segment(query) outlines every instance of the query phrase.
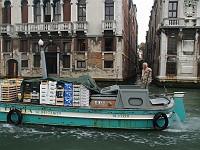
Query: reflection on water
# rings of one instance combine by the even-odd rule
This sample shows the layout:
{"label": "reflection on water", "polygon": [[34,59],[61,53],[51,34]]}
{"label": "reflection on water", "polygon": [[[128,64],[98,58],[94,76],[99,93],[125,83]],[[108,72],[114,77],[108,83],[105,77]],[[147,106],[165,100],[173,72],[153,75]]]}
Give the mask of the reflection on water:
{"label": "reflection on water", "polygon": [[[161,149],[172,149],[189,150],[187,149],[195,150],[199,149],[200,145],[200,108],[200,102],[198,99],[200,96],[199,90],[189,89],[168,89],[169,92],[176,91],[182,91],[187,92],[185,102],[186,106],[187,120],[184,124],[182,128],[176,127],[170,128],[163,131],[145,130],[121,130],[95,129],[73,128],[64,128],[56,127],[40,126],[26,125],[14,126],[3,123],[0,124],[0,149],[4,150],[11,149],[18,147],[22,150],[34,149],[51,150],[100,150],[104,149],[115,150],[124,150],[141,149],[146,150],[151,148],[159,150]],[[153,86],[150,88],[150,92],[154,92],[161,93],[165,90]]]}

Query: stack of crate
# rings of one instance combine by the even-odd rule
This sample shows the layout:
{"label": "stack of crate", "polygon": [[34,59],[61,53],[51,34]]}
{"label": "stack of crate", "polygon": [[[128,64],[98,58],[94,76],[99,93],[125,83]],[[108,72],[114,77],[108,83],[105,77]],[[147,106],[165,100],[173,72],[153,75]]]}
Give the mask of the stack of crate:
{"label": "stack of crate", "polygon": [[73,88],[73,106],[78,107],[82,106],[81,105],[81,85],[74,85]]}
{"label": "stack of crate", "polygon": [[32,88],[31,83],[26,83],[24,86],[24,91],[23,95],[24,93],[23,102],[28,103],[32,102],[31,101],[31,92]]}
{"label": "stack of crate", "polygon": [[0,87],[1,85],[0,91],[1,95],[0,93],[1,97],[0,95],[1,98],[1,101],[15,101],[17,99],[17,95],[16,88],[15,84],[5,83],[1,83]]}
{"label": "stack of crate", "polygon": [[48,95],[48,81],[42,81],[40,85],[40,104],[49,104]]}
{"label": "stack of crate", "polygon": [[73,85],[70,83],[65,83],[64,86],[64,106],[73,106],[73,90],[72,92],[73,88]]}
{"label": "stack of crate", "polygon": [[18,78],[20,79],[16,79],[16,86],[17,94],[21,94],[21,84],[23,80],[24,79]]}
{"label": "stack of crate", "polygon": [[49,81],[48,88],[48,96],[49,104],[54,105],[56,104],[56,92],[57,82],[55,81]]}
{"label": "stack of crate", "polygon": [[89,105],[90,93],[89,91],[85,86],[81,85],[74,85],[73,88],[73,106],[78,107],[88,107]]}
{"label": "stack of crate", "polygon": [[16,90],[17,94],[21,93],[21,84],[23,80],[22,78],[12,78],[7,80],[9,80],[9,81],[16,85]]}
{"label": "stack of crate", "polygon": [[40,99],[39,92],[36,92],[34,89],[31,93],[31,103],[34,104],[39,104],[40,103]]}
{"label": "stack of crate", "polygon": [[64,104],[64,88],[62,86],[58,86],[58,88],[56,90],[56,105],[61,106],[65,105]]}
{"label": "stack of crate", "polygon": [[81,85],[81,106],[84,107],[89,107],[90,93],[90,92],[85,86]]}

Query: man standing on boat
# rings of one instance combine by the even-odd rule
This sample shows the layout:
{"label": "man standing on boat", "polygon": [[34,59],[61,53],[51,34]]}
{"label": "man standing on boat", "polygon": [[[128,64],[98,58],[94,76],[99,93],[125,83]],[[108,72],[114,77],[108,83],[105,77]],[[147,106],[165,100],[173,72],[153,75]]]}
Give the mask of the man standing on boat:
{"label": "man standing on boat", "polygon": [[149,84],[152,82],[152,69],[148,67],[148,65],[145,61],[142,65],[143,70],[142,68],[141,84],[141,88],[146,89],[148,89]]}

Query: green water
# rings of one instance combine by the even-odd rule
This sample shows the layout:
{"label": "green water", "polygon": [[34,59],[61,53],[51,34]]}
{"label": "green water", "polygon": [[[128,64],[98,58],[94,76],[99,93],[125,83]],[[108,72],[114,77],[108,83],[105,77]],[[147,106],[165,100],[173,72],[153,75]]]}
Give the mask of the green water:
{"label": "green water", "polygon": [[[177,91],[182,91],[187,92],[185,99],[185,104],[187,115],[187,121],[181,129],[178,125],[175,127],[168,129],[164,131],[144,130],[119,130],[97,129],[69,128],[63,128],[42,126],[24,125],[18,127],[2,123],[0,125],[0,150],[9,150],[13,149],[22,150],[141,150],[184,150],[200,150],[200,90],[196,89],[168,89],[167,88],[168,92]],[[153,93],[161,93],[165,90],[151,85],[150,90]]]}

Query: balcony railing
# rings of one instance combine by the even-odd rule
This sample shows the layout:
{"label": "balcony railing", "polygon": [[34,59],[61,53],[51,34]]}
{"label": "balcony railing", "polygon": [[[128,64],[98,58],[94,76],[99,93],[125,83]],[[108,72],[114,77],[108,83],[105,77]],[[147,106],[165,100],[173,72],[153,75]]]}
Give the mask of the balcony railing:
{"label": "balcony railing", "polygon": [[104,32],[106,30],[112,30],[114,33],[116,30],[116,21],[114,20],[103,20],[102,23],[102,32]]}
{"label": "balcony railing", "polygon": [[88,23],[85,21],[76,21],[78,22],[73,22],[74,28],[74,33],[76,33],[78,31],[84,31],[86,34],[88,31]]}
{"label": "balcony railing", "polygon": [[169,26],[176,27],[185,26],[184,19],[185,18],[167,18],[163,19],[163,26]]}
{"label": "balcony railing", "polygon": [[9,24],[0,24],[0,34],[11,34],[11,33],[13,30],[13,26]]}
{"label": "balcony railing", "polygon": [[55,32],[68,31],[70,34],[72,30],[72,23],[70,22],[60,22],[62,23],[56,22],[47,22],[45,23],[30,23],[20,24],[16,24],[16,32],[24,32],[30,34],[32,32],[38,32],[36,33],[45,32]]}

